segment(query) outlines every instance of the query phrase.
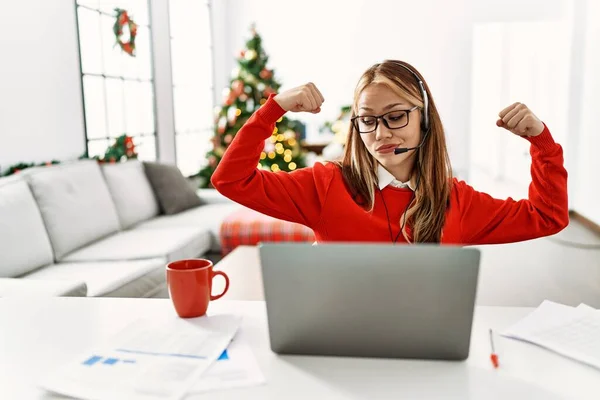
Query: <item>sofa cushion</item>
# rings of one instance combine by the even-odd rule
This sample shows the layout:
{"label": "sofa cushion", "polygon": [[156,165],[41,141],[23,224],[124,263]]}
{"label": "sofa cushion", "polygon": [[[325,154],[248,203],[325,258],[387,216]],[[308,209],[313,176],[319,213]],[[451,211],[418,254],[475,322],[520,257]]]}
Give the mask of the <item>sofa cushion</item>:
{"label": "sofa cushion", "polygon": [[180,213],[175,215],[162,215],[145,222],[136,226],[136,229],[150,229],[180,227],[195,227],[207,229],[210,234],[210,250],[214,252],[220,252],[221,248],[220,233],[220,228],[223,221],[230,215],[245,207],[233,202],[224,202],[222,203],[206,204]]}
{"label": "sofa cushion", "polygon": [[27,183],[18,175],[0,179],[0,277],[13,277],[21,275],[47,264],[51,264],[53,260],[52,248],[38,207]]}
{"label": "sofa cushion", "polygon": [[102,169],[108,187],[116,208],[122,228],[128,228],[133,225],[149,219],[155,216],[159,213],[159,206],[149,181],[144,171],[144,167],[142,163],[136,160],[111,164],[103,164]]}
{"label": "sofa cushion", "polygon": [[162,212],[168,215],[172,215],[203,204],[201,200],[186,178],[182,174],[180,170],[174,165],[145,162],[144,165],[145,171],[160,205]]}
{"label": "sofa cushion", "polygon": [[151,259],[131,261],[100,262],[66,263],[55,264],[32,273],[22,278],[29,280],[44,280],[48,279],[55,280],[66,279],[83,281],[87,286],[87,295],[91,297],[102,296],[109,296],[117,294],[121,297],[147,297],[151,296],[165,285],[165,272],[166,260],[158,258],[159,259]]}
{"label": "sofa cushion", "polygon": [[[167,290],[166,287],[165,262],[160,267],[149,271],[136,279],[122,284],[122,285],[104,293],[102,296],[107,297],[123,297],[142,298],[155,297],[159,294],[163,293]],[[169,298],[163,295],[162,298]]]}
{"label": "sofa cushion", "polygon": [[0,297],[19,297],[42,296],[59,296],[82,297],[86,297],[87,293],[87,285],[82,281],[75,280],[68,276],[58,280],[51,280],[47,279],[41,280],[37,280],[17,278],[0,278]]}
{"label": "sofa cushion", "polygon": [[179,259],[198,257],[206,252],[210,245],[210,235],[205,229],[193,228],[167,228],[163,229],[151,229],[123,231],[78,250],[63,258],[64,262],[116,261],[131,260],[153,258],[163,258],[168,262]]}
{"label": "sofa cushion", "polygon": [[33,193],[36,199],[48,232],[56,260],[60,260],[67,254],[74,250],[119,230],[119,222],[116,210],[98,163],[94,160],[85,160],[76,162],[54,166],[32,168],[24,172],[28,179]]}

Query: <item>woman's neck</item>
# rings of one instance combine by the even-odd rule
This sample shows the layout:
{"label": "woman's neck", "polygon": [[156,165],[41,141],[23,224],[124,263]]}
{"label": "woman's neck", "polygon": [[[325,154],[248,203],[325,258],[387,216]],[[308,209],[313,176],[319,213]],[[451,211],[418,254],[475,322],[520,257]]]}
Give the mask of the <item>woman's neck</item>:
{"label": "woman's neck", "polygon": [[412,178],[415,161],[415,157],[411,157],[400,164],[392,168],[385,167],[394,177],[396,179],[402,182],[406,183]]}

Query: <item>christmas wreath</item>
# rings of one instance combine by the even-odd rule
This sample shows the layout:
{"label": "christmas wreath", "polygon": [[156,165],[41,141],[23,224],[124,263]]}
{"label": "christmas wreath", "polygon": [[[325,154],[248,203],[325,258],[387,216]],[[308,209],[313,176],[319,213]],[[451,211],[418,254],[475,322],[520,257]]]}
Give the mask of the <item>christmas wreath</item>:
{"label": "christmas wreath", "polygon": [[[130,18],[127,11],[119,8],[115,8],[116,16],[115,22],[113,26],[113,31],[115,35],[117,44],[121,47],[122,50],[131,56],[135,56],[135,40],[137,33],[137,29],[138,25]],[[123,28],[127,26],[130,34],[129,41],[122,41],[123,32]]]}

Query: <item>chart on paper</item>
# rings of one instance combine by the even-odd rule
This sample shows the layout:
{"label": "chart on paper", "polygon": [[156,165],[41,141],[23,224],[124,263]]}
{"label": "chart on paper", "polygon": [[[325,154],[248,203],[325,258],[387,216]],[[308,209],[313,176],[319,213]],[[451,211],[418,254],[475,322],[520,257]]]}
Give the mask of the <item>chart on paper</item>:
{"label": "chart on paper", "polygon": [[234,316],[215,316],[209,318],[199,319],[195,325],[186,321],[174,320],[169,324],[156,324],[151,321],[137,321],[124,329],[107,343],[98,346],[82,354],[70,363],[65,365],[45,380],[40,386],[47,390],[74,397],[85,399],[138,400],[161,399],[179,399],[198,379],[203,372],[218,358],[226,356],[225,350],[235,334],[241,320]]}

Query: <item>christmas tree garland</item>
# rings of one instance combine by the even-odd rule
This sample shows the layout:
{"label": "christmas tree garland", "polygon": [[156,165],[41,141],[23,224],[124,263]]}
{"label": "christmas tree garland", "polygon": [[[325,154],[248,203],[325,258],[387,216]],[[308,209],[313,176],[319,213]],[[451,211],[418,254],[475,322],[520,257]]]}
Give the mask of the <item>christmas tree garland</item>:
{"label": "christmas tree garland", "polygon": [[[120,46],[122,50],[131,56],[135,56],[135,40],[137,35],[137,31],[138,25],[130,18],[128,13],[126,10],[115,8],[116,15],[116,19],[113,28],[113,32],[116,38],[116,43]],[[129,41],[122,41],[123,32],[123,28],[127,26],[129,30],[130,36]]]}
{"label": "christmas tree garland", "polygon": [[[124,161],[128,159],[136,159],[139,157],[133,142],[133,138],[125,134],[124,134],[115,139],[115,142],[107,148],[103,157],[96,156],[91,159],[97,160],[99,164],[107,163],[114,163]],[[27,168],[42,166],[49,166],[59,164],[61,161],[53,160],[48,162],[36,163],[26,163],[22,162],[9,166],[4,172],[0,173],[0,177],[16,174]],[[84,155],[78,158],[81,159],[89,159],[88,155]]]}

